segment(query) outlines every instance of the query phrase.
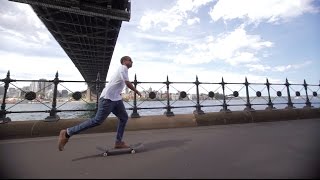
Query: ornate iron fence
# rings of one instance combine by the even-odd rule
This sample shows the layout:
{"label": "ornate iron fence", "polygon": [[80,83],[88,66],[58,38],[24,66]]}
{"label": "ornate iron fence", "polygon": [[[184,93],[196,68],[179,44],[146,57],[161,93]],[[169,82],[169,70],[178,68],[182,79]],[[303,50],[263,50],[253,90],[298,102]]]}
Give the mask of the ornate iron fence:
{"label": "ornate iron fence", "polygon": [[[213,111],[212,107],[221,107],[220,111],[229,112],[231,107],[245,107],[241,110],[250,111],[254,111],[256,106],[263,106],[267,110],[274,110],[276,105],[286,105],[286,108],[295,108],[299,105],[304,105],[303,108],[312,108],[315,106],[319,106],[320,102],[319,94],[320,84],[307,84],[305,80],[302,84],[290,84],[287,78],[284,83],[270,83],[268,79],[263,83],[249,83],[246,77],[244,83],[235,83],[225,82],[223,78],[220,82],[200,82],[197,76],[194,82],[175,82],[169,81],[169,76],[164,82],[146,82],[138,81],[135,74],[135,80],[131,83],[143,93],[143,97],[137,97],[135,93],[125,92],[125,101],[128,106],[126,109],[132,111],[131,118],[140,118],[139,111],[148,110],[156,110],[163,109],[166,116],[174,116],[173,109],[184,108],[193,108],[195,114],[201,114],[206,113],[202,110],[206,107],[208,111]],[[10,78],[9,70],[5,79],[0,79],[0,83],[3,93],[0,92],[1,102],[0,118],[1,124],[12,121],[6,114],[19,113],[48,113],[49,115],[44,121],[55,121],[60,119],[57,113],[66,112],[72,112],[85,111],[96,112],[98,105],[98,101],[99,95],[107,81],[101,81],[98,73],[96,81],[66,81],[58,79],[58,71],[53,80],[16,80]],[[88,87],[87,91],[92,90],[96,92],[95,104],[95,108],[79,109],[60,109],[60,107],[71,101],[77,101],[82,100],[89,104],[83,96],[84,92],[76,91],[74,92],[62,85],[65,83],[87,83]],[[41,103],[50,110],[25,111],[10,111],[11,108],[25,101]],[[22,89],[14,84],[16,82],[47,82],[46,86],[36,92]],[[17,87],[21,92],[18,102],[14,102],[12,106],[7,107],[8,99],[8,90],[10,86]],[[72,93],[70,98],[57,107],[58,85],[63,87]],[[36,96],[40,91],[52,86],[52,97],[50,97],[51,106],[49,106]],[[154,90],[150,87],[148,91],[143,85],[163,86],[156,90]],[[159,102],[160,106],[151,106],[145,101]],[[188,90],[178,90],[177,86],[188,86]],[[174,105],[177,101],[188,102],[190,103],[180,103],[183,105]],[[161,89],[165,90],[164,94]]]}

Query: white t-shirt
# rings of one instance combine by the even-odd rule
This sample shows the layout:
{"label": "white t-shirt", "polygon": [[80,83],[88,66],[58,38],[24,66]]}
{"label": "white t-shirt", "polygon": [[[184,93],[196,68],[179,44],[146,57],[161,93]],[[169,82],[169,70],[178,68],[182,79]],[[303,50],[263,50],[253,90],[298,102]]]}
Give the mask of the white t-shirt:
{"label": "white t-shirt", "polygon": [[111,79],[107,85],[105,87],[102,92],[100,96],[100,98],[102,97],[105,99],[109,99],[112,101],[117,101],[122,99],[121,93],[123,89],[125,86],[125,81],[129,81],[128,74],[128,70],[127,66],[123,65],[121,65],[116,72],[111,78]]}

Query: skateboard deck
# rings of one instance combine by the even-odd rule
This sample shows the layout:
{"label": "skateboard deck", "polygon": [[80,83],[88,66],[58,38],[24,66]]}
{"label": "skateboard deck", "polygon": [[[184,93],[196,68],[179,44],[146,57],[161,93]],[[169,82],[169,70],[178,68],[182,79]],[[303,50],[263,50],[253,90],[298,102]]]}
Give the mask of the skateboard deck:
{"label": "skateboard deck", "polygon": [[143,145],[142,143],[138,143],[136,144],[130,145],[130,147],[128,148],[114,149],[116,148],[106,148],[99,146],[95,147],[99,150],[103,152],[102,155],[102,156],[106,157],[104,156],[108,156],[122,154],[130,153],[133,154],[139,152],[143,149]]}

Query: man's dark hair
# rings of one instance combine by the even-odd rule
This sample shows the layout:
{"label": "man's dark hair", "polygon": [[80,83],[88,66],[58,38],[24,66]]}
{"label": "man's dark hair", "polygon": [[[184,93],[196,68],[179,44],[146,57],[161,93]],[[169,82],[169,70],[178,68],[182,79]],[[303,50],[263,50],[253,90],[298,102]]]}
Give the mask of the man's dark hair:
{"label": "man's dark hair", "polygon": [[130,59],[128,60],[132,59],[128,56],[123,56],[120,61],[121,63],[122,64],[124,60]]}

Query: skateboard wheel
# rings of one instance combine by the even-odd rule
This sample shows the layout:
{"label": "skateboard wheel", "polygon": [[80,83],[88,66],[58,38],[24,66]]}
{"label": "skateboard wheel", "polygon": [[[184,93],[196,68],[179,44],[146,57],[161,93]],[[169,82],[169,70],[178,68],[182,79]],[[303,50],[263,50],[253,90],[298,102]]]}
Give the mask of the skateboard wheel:
{"label": "skateboard wheel", "polygon": [[108,156],[108,153],[104,152],[106,153],[103,153],[103,155],[104,157]]}
{"label": "skateboard wheel", "polygon": [[131,154],[137,153],[136,152],[133,148],[131,151]]}

